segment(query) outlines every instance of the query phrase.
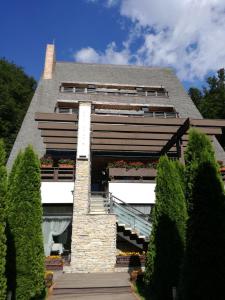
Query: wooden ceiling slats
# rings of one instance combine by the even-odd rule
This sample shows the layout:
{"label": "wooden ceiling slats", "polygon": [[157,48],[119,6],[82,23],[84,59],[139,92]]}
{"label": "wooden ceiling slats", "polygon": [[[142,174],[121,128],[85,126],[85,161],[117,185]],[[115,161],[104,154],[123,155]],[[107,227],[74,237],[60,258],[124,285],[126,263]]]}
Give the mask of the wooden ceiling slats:
{"label": "wooden ceiling slats", "polygon": [[164,146],[166,142],[167,141],[159,140],[145,140],[127,139],[109,139],[111,138],[106,139],[102,139],[92,138],[91,141],[92,144],[101,145],[101,144],[104,145],[134,145],[153,146]]}
{"label": "wooden ceiling slats", "polygon": [[174,133],[178,130],[179,126],[155,126],[135,125],[124,125],[112,124],[108,125],[104,124],[93,124],[92,127],[93,131],[110,131],[117,132],[115,131],[122,132],[139,132],[162,133]]}
{"label": "wooden ceiling slats", "polygon": [[60,143],[61,144],[77,144],[77,140],[76,138],[72,138],[68,137],[69,138],[63,137],[44,137],[43,140],[43,142],[47,144],[47,143],[49,144],[51,143],[56,144]]}
{"label": "wooden ceiling slats", "polygon": [[[91,117],[92,124],[91,141],[91,149],[94,151],[120,151],[161,152],[165,153],[169,151],[176,151],[175,143],[177,139],[182,138],[184,148],[187,144],[188,138],[187,131],[189,127],[194,127],[203,132],[209,135],[210,139],[215,135],[223,134],[221,127],[225,127],[225,120],[188,119],[180,118],[160,118],[133,116],[125,116],[99,115],[93,114]],[[47,149],[75,150],[77,141],[78,118],[78,114],[40,113],[36,113],[35,118],[38,122],[38,128],[41,129],[41,135],[45,144]],[[189,120],[189,126],[184,126],[186,121]]]}
{"label": "wooden ceiling slats", "polygon": [[77,131],[72,131],[56,130],[41,130],[41,136],[44,137],[76,137],[77,135]]}
{"label": "wooden ceiling slats", "polygon": [[95,138],[111,138],[132,139],[141,139],[152,140],[150,139],[159,140],[166,140],[166,141],[172,137],[172,134],[159,134],[161,135],[154,133],[156,134],[148,133],[133,133],[115,132],[109,132],[99,131],[95,131],[93,132],[92,133],[92,137]]}
{"label": "wooden ceiling slats", "polygon": [[210,126],[215,127],[225,127],[225,120],[221,119],[191,119],[191,125],[194,126],[199,126],[212,127]]}
{"label": "wooden ceiling slats", "polygon": [[77,114],[73,114],[53,113],[36,113],[35,116],[35,120],[38,121],[54,121],[69,122],[73,122],[78,121],[78,116]]}
{"label": "wooden ceiling slats", "polygon": [[[93,145],[92,143],[91,148],[91,150],[99,150],[118,151],[132,151],[139,152],[137,151],[148,152],[158,152],[163,148],[159,146],[146,146],[124,145]],[[176,148],[174,147],[169,151],[176,151]]]}
{"label": "wooden ceiling slats", "polygon": [[39,122],[38,125],[38,129],[42,129],[55,130],[65,130],[63,131],[70,130],[77,130],[78,126],[76,124],[70,123],[65,123],[49,122]]}
{"label": "wooden ceiling slats", "polygon": [[63,144],[58,143],[54,144],[46,144],[46,149],[51,149],[55,150],[53,149],[69,150],[76,150],[77,146],[78,145],[72,144]]}
{"label": "wooden ceiling slats", "polygon": [[166,118],[160,118],[146,117],[118,116],[110,116],[92,115],[91,118],[92,123],[110,123],[114,124],[118,123],[125,124],[137,124],[156,125],[164,125],[177,126],[182,125],[183,121],[182,120],[184,119],[174,118],[170,118],[172,119]]}

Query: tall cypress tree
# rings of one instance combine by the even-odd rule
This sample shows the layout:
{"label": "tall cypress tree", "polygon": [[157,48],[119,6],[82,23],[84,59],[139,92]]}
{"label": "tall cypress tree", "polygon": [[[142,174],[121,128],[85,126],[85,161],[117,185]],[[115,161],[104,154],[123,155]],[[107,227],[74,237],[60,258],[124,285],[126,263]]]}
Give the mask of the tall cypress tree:
{"label": "tall cypress tree", "polygon": [[185,199],[183,191],[183,180],[180,175],[182,169],[181,167],[178,171],[177,164],[165,157],[161,157],[158,166],[156,184],[156,202],[153,210],[153,214],[152,218],[153,222],[153,227],[150,239],[149,247],[147,255],[147,259],[146,270],[144,279],[146,284],[150,289],[151,299],[156,300],[172,300],[172,288],[178,285],[181,263],[183,258],[185,239],[185,230],[187,215]]}
{"label": "tall cypress tree", "polygon": [[6,298],[6,285],[5,268],[6,258],[5,260],[6,254],[6,245],[5,226],[5,202],[7,187],[7,174],[5,164],[5,152],[3,142],[4,141],[0,140],[0,300],[5,300]]}
{"label": "tall cypress tree", "polygon": [[[215,158],[212,150],[212,146],[207,137],[200,133],[196,132],[190,135],[189,142],[192,146],[188,148],[193,150],[187,154],[194,159],[188,161],[189,170],[194,169],[194,173],[188,178],[190,181],[191,192],[189,195],[191,204],[187,226],[186,250],[183,271],[181,294],[179,299],[191,300],[198,300],[202,299],[207,300],[215,299],[220,300],[225,299],[225,287],[224,283],[225,273],[225,216],[225,199],[224,188]],[[206,146],[199,149],[198,145],[194,146],[194,142],[198,136],[201,144]],[[191,164],[195,164],[193,168]]]}
{"label": "tall cypress tree", "polygon": [[195,129],[190,129],[189,132],[189,139],[187,147],[185,153],[185,180],[186,194],[186,198],[188,203],[188,207],[191,208],[192,204],[192,200],[193,186],[198,168],[201,163],[202,162],[206,160],[210,161],[215,162],[215,156],[211,141],[209,139],[204,133],[202,133]]}
{"label": "tall cypress tree", "polygon": [[11,196],[14,200],[10,205],[10,225],[13,235],[15,245],[16,257],[16,299],[22,299],[26,300],[40,297],[44,290],[44,257],[43,240],[41,227],[42,219],[42,211],[40,189],[40,177],[39,162],[31,146],[26,148],[19,165],[14,176],[12,192]]}
{"label": "tall cypress tree", "polygon": [[17,204],[16,200],[17,192],[15,189],[16,182],[20,166],[22,162],[23,157],[23,153],[19,152],[14,162],[13,166],[9,175],[8,182],[6,201],[6,225],[7,245],[6,268],[7,284],[8,290],[12,292],[13,299],[15,298],[16,278],[16,258],[15,241],[13,231],[12,232],[14,222],[13,218],[14,218],[16,206]]}

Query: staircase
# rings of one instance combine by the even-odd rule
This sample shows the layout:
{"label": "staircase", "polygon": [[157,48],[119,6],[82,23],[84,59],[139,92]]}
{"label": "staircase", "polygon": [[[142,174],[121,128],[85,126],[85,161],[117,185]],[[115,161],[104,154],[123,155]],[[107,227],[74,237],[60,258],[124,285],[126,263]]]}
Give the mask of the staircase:
{"label": "staircase", "polygon": [[91,194],[89,210],[90,215],[91,214],[105,214],[109,212],[108,205],[109,200],[108,195],[108,193],[94,193],[92,194]]}
{"label": "staircase", "polygon": [[111,194],[105,193],[92,193],[90,200],[90,207],[89,214],[103,214],[112,213],[117,216],[117,234],[123,239],[131,243],[142,250],[146,250],[148,245],[149,237],[151,230],[151,223],[147,220],[146,215]]}

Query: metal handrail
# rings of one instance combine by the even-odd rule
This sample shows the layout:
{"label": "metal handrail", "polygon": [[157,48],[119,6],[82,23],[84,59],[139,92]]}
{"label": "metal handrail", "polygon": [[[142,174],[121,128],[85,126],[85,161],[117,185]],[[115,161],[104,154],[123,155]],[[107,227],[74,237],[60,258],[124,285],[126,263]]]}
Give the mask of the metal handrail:
{"label": "metal handrail", "polygon": [[[138,216],[146,220],[147,216],[137,209],[132,207],[132,206],[122,200],[118,198],[113,195],[111,194],[113,193],[109,193],[110,197],[110,201],[113,198],[120,202],[130,210],[135,211]],[[115,200],[114,202],[116,202]]]}

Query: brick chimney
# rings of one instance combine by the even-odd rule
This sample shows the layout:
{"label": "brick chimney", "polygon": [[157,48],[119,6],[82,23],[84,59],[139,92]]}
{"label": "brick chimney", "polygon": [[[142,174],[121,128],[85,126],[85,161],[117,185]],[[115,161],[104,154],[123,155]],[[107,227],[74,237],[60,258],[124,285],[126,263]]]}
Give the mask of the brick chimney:
{"label": "brick chimney", "polygon": [[55,46],[52,44],[47,44],[46,50],[45,63],[43,75],[43,79],[52,79],[53,71],[54,71],[55,59]]}

